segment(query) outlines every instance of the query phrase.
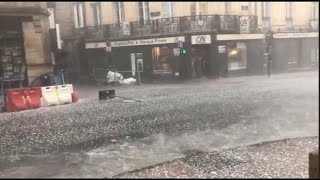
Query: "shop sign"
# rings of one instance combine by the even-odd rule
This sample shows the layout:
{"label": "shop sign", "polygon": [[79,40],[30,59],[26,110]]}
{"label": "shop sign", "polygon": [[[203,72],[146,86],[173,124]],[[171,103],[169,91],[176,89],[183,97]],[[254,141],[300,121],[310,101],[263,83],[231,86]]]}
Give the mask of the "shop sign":
{"label": "shop sign", "polygon": [[240,33],[249,33],[250,31],[250,26],[249,28],[250,22],[249,16],[240,16]]}
{"label": "shop sign", "polygon": [[242,40],[259,39],[264,39],[264,34],[218,34],[217,37],[217,41],[221,41],[234,40]]}
{"label": "shop sign", "polygon": [[106,43],[104,42],[99,42],[97,43],[86,43],[85,47],[86,49],[99,48],[105,48],[106,47]]}
{"label": "shop sign", "polygon": [[147,39],[133,40],[121,41],[117,41],[111,42],[111,47],[119,47],[132,46],[147,45],[164,44],[178,43],[179,40],[183,42],[185,41],[185,37],[183,36],[178,36],[180,37],[175,37],[159,38]]}
{"label": "shop sign", "polygon": [[275,38],[296,38],[311,37],[319,37],[319,33],[276,33],[272,36]]}
{"label": "shop sign", "polygon": [[197,36],[192,36],[191,38],[192,44],[211,44],[211,36],[209,35],[195,35]]}

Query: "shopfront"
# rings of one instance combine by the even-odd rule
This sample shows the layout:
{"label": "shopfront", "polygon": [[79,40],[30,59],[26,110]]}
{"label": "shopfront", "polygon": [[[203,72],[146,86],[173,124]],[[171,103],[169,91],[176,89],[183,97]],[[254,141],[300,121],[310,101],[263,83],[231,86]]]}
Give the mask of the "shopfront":
{"label": "shopfront", "polygon": [[176,37],[157,38],[143,39],[132,40],[118,41],[111,41],[111,49],[110,58],[106,58],[105,48],[106,46],[104,42],[99,42],[99,45],[93,45],[96,43],[86,43],[87,58],[89,63],[92,68],[99,63],[101,67],[101,62],[106,62],[108,68],[112,69],[116,69],[119,71],[123,71],[123,74],[127,77],[135,77],[136,74],[132,72],[136,71],[138,55],[142,61],[143,65],[143,70],[141,73],[141,78],[146,81],[159,76],[165,76],[174,77],[180,75],[180,66],[181,62],[180,57],[180,49],[178,49],[178,41],[185,42],[185,36],[180,36]]}
{"label": "shopfront", "polygon": [[209,76],[210,67],[209,62],[210,64],[210,52],[209,54],[210,47],[212,42],[210,34],[206,34],[204,35],[192,35],[191,38],[192,49],[191,49],[192,69],[192,77],[196,77]]}
{"label": "shopfront", "polygon": [[220,65],[225,67],[221,67],[220,73],[225,73],[229,75],[241,75],[260,74],[263,72],[264,58],[263,56],[264,52],[264,48],[263,44],[264,34],[221,34],[217,35],[218,53],[221,54],[220,58]]}
{"label": "shopfront", "polygon": [[275,33],[274,36],[273,61],[273,68],[275,72],[280,72],[287,71],[304,68],[310,68],[313,66],[317,66],[318,62],[317,53],[319,49],[318,44],[319,42],[318,37],[318,33]]}

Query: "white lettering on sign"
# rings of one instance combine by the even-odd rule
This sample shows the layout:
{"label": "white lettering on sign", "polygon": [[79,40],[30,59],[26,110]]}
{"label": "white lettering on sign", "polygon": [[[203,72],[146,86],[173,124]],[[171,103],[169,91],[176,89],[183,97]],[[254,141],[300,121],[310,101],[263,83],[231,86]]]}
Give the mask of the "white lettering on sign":
{"label": "white lettering on sign", "polygon": [[161,38],[147,39],[135,40],[121,41],[117,41],[111,42],[111,47],[116,47],[131,46],[148,45],[159,44],[163,44],[178,43],[179,40],[184,42],[185,41],[185,37],[183,36],[179,36],[181,37],[175,37]]}
{"label": "white lettering on sign", "polygon": [[195,35],[197,36],[192,36],[191,39],[192,44],[211,44],[211,36],[209,35]]}
{"label": "white lettering on sign", "polygon": [[311,33],[276,33],[272,36],[275,38],[296,38],[311,37],[319,37],[319,33],[315,32]]}

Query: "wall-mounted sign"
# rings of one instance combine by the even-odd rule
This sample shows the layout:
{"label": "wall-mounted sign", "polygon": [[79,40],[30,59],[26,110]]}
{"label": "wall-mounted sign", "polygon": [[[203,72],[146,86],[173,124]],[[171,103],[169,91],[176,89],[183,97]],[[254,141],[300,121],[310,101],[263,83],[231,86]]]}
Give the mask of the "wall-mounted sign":
{"label": "wall-mounted sign", "polygon": [[218,52],[221,53],[225,53],[226,51],[226,46],[218,46]]}
{"label": "wall-mounted sign", "polygon": [[250,21],[249,16],[240,16],[240,33],[249,33],[250,31]]}
{"label": "wall-mounted sign", "polygon": [[159,11],[155,12],[151,12],[150,15],[152,17],[160,16],[161,14],[161,12]]}
{"label": "wall-mounted sign", "polygon": [[184,42],[185,41],[185,37],[183,36],[179,36],[181,37],[175,37],[159,38],[147,39],[133,40],[121,41],[117,41],[111,42],[111,47],[118,47],[133,46],[146,45],[163,44],[178,43],[179,40]]}
{"label": "wall-mounted sign", "polygon": [[196,36],[192,36],[191,39],[192,44],[211,44],[211,36],[209,35],[194,35]]}
{"label": "wall-mounted sign", "polygon": [[241,6],[241,10],[244,11],[248,11],[249,9],[249,7],[247,6]]}
{"label": "wall-mounted sign", "polygon": [[311,33],[276,33],[272,36],[275,38],[296,38],[311,37],[319,37],[319,33],[315,32]]}
{"label": "wall-mounted sign", "polygon": [[129,37],[130,33],[130,26],[129,22],[123,22],[122,25],[124,35],[128,35]]}
{"label": "wall-mounted sign", "polygon": [[100,42],[96,43],[86,43],[85,47],[86,49],[99,48],[105,48],[106,46],[106,42]]}
{"label": "wall-mounted sign", "polygon": [[259,39],[264,39],[264,34],[218,34],[217,37],[217,41],[221,41],[225,40],[223,41],[230,40],[242,40]]}

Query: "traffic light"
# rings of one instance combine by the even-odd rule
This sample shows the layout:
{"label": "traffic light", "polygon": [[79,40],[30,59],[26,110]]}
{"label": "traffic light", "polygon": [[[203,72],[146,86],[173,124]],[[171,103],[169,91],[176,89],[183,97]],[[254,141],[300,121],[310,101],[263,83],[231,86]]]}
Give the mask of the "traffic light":
{"label": "traffic light", "polygon": [[181,54],[186,54],[187,53],[186,49],[182,49],[181,52]]}

